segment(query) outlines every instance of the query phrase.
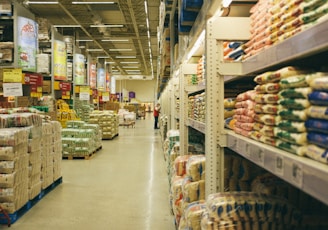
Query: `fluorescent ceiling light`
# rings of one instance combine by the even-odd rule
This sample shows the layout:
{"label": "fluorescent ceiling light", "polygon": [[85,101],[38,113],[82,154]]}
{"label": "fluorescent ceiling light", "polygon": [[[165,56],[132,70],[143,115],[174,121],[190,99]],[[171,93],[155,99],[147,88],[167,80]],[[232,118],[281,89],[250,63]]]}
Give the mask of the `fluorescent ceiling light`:
{"label": "fluorescent ceiling light", "polygon": [[91,1],[84,2],[78,1],[72,1],[72,4],[114,4],[114,2],[110,1],[106,1],[102,2],[96,1],[95,2]]}
{"label": "fluorescent ceiling light", "polygon": [[136,58],[136,56],[116,56],[116,58]]}
{"label": "fluorescent ceiling light", "polygon": [[87,48],[84,46],[79,46],[80,50],[81,49]]}
{"label": "fluorescent ceiling light", "polygon": [[127,42],[130,40],[126,39],[103,39],[100,41],[108,42],[106,41],[113,42]]}
{"label": "fluorescent ceiling light", "polygon": [[87,49],[87,51],[103,51],[103,49]]}
{"label": "fluorescent ceiling light", "polygon": [[132,62],[119,62],[122,64],[138,64],[140,62],[136,62],[130,61]]}
{"label": "fluorescent ceiling light", "polygon": [[139,70],[124,70],[127,72],[142,72]]}
{"label": "fluorescent ceiling light", "polygon": [[119,27],[123,27],[123,25],[119,25],[111,24],[113,25],[103,24],[100,24],[96,25],[90,25],[90,27],[108,27],[113,28],[116,27],[114,28]]}
{"label": "fluorescent ceiling light", "polygon": [[26,1],[26,4],[57,4],[60,2],[56,1]]}
{"label": "fluorescent ceiling light", "polygon": [[109,56],[97,56],[98,59],[104,59],[109,58]]}
{"label": "fluorescent ceiling light", "polygon": [[135,69],[140,67],[138,66],[124,66],[121,68],[126,68]]}
{"label": "fluorescent ceiling light", "polygon": [[81,27],[81,25],[52,25],[55,27],[60,27],[65,28],[66,27],[70,28],[75,27]]}
{"label": "fluorescent ceiling light", "polygon": [[109,49],[109,51],[132,51],[132,49],[125,49],[121,48],[123,49]]}

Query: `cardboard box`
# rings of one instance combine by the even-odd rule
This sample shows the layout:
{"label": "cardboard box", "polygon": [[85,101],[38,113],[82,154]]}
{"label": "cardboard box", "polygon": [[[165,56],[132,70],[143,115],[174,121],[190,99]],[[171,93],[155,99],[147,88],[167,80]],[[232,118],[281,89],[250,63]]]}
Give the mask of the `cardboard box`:
{"label": "cardboard box", "polygon": [[43,81],[42,92],[47,93],[51,93],[51,81],[45,80]]}

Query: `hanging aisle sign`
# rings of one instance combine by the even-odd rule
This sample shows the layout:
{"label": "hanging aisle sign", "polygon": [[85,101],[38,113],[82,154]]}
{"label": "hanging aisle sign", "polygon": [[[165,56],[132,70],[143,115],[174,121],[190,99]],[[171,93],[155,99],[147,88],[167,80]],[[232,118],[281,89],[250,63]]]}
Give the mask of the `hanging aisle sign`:
{"label": "hanging aisle sign", "polygon": [[18,34],[17,32],[18,39],[17,37],[18,53],[18,66],[23,68],[23,70],[35,72],[36,70],[36,62],[37,44],[38,32],[37,23],[31,19],[19,16],[17,18]]}
{"label": "hanging aisle sign", "polygon": [[88,100],[86,101],[90,100],[90,87],[88,86],[80,86],[80,90],[79,97],[80,100]]}
{"label": "hanging aisle sign", "polygon": [[105,69],[103,68],[98,68],[97,73],[97,87],[98,91],[100,91],[104,92],[106,89],[106,76]]}
{"label": "hanging aisle sign", "polygon": [[54,79],[57,80],[67,80],[67,66],[66,61],[67,63],[67,58],[65,42],[56,40],[54,42],[53,54],[54,56]]}
{"label": "hanging aisle sign", "polygon": [[89,84],[91,88],[92,89],[96,89],[97,87],[97,74],[96,63],[91,62],[89,68]]}
{"label": "hanging aisle sign", "polygon": [[84,55],[80,54],[75,54],[74,57],[74,83],[77,85],[83,85],[87,84],[87,82],[85,70],[85,64]]}
{"label": "hanging aisle sign", "polygon": [[22,82],[22,69],[17,68],[15,69],[3,69],[3,82],[10,83],[18,83]]}
{"label": "hanging aisle sign", "polygon": [[22,83],[3,83],[3,93],[4,97],[15,96],[23,96],[23,92]]}

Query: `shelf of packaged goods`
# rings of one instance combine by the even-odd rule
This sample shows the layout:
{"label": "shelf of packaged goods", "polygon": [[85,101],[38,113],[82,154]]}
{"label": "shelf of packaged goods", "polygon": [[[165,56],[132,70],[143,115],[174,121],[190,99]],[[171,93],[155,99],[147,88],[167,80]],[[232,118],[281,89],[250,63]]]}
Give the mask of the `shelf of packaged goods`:
{"label": "shelf of packaged goods", "polygon": [[307,57],[314,54],[323,52],[328,50],[328,19],[308,29],[293,36],[282,42],[272,46],[259,53],[254,56],[247,59],[243,64],[243,73],[246,74],[262,72],[272,67],[280,65],[289,61],[295,60]]}
{"label": "shelf of packaged goods", "polygon": [[199,121],[193,120],[195,119],[188,118],[188,123],[187,123],[189,127],[191,127],[202,133],[205,133],[205,123]]}
{"label": "shelf of packaged goods", "polygon": [[193,94],[199,92],[201,92],[205,90],[205,83],[201,83],[197,85],[191,85],[185,86],[185,91],[189,94]]}
{"label": "shelf of packaged goods", "polygon": [[291,184],[304,191],[310,195],[328,205],[328,198],[327,194],[328,186],[328,165],[326,165],[305,157],[295,155],[271,146],[267,145],[237,134],[230,130],[227,130],[227,147],[253,162],[263,168],[267,170]]}

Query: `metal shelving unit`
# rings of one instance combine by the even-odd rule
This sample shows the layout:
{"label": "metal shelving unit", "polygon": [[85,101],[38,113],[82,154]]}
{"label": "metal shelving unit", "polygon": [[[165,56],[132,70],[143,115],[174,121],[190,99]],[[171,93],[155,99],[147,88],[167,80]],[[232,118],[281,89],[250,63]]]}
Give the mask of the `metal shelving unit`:
{"label": "metal shelving unit", "polygon": [[187,125],[192,128],[193,128],[198,131],[205,134],[205,123],[189,118],[188,117],[188,121]]}
{"label": "metal shelving unit", "polygon": [[233,150],[254,163],[267,170],[291,184],[304,191],[326,204],[328,204],[327,190],[328,188],[328,166],[313,160],[286,152],[276,148],[250,139],[234,133],[233,131],[228,131],[228,141],[227,147]]}
{"label": "metal shelving unit", "polygon": [[311,56],[311,55],[327,51],[328,49],[328,21],[326,20],[304,31],[297,34],[282,42],[272,46],[267,49],[263,52],[261,52],[245,61],[242,66],[243,74],[246,74],[262,72],[268,69],[273,67],[290,61],[299,59]]}

